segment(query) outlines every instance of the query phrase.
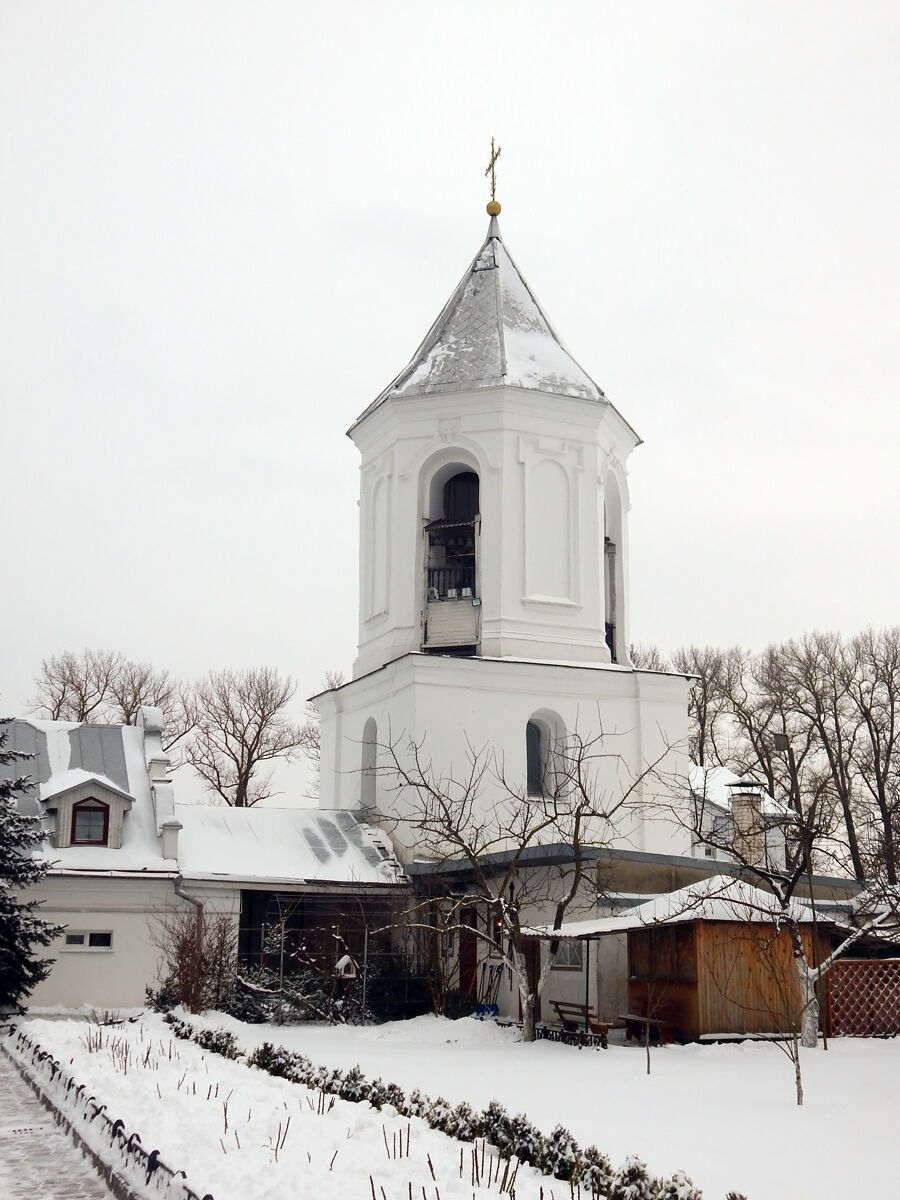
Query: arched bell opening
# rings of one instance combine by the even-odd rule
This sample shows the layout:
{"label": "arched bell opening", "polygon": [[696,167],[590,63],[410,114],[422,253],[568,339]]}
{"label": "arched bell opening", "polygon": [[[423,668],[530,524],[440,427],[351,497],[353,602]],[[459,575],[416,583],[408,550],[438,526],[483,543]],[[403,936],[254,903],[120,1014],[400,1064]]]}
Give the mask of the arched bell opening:
{"label": "arched bell opening", "polygon": [[480,480],[477,471],[465,463],[456,462],[443,465],[430,479],[427,490],[428,509],[424,524],[424,565],[425,609],[424,650],[470,656],[476,653],[480,634],[480,604],[478,570],[478,554],[480,535]]}

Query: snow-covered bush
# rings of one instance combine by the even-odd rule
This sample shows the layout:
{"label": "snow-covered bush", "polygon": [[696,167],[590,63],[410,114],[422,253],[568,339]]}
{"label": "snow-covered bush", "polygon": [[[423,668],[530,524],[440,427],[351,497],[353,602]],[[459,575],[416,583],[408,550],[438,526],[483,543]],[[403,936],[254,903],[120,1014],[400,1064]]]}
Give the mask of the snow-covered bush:
{"label": "snow-covered bush", "polygon": [[228,1031],[221,1029],[204,1029],[195,1032],[192,1040],[201,1047],[221,1055],[226,1058],[234,1060],[243,1056],[234,1035]]}
{"label": "snow-covered bush", "polygon": [[521,1161],[530,1164],[539,1164],[544,1158],[547,1147],[547,1140],[530,1120],[523,1114],[518,1114],[509,1122],[509,1153],[515,1154]]}
{"label": "snow-covered bush", "polygon": [[501,1155],[508,1156],[512,1153],[512,1146],[511,1131],[512,1121],[505,1107],[497,1101],[491,1101],[482,1115],[482,1122],[483,1136],[500,1151]]}
{"label": "snow-covered bush", "polygon": [[368,1098],[371,1105],[375,1108],[380,1110],[384,1104],[389,1102],[388,1097],[388,1085],[380,1078],[376,1078],[370,1085],[370,1089]]}
{"label": "snow-covered bush", "polygon": [[443,1097],[436,1097],[424,1114],[427,1122],[430,1127],[441,1132],[447,1132],[448,1126],[452,1120],[453,1108]]}
{"label": "snow-covered bush", "polygon": [[579,1156],[579,1147],[571,1133],[559,1123],[546,1141],[541,1161],[541,1165],[546,1173],[551,1174],[558,1179],[567,1181],[573,1176]]}
{"label": "snow-covered bush", "polygon": [[637,1157],[632,1155],[627,1158],[614,1176],[609,1194],[609,1200],[655,1200],[656,1194],[655,1182],[647,1171],[646,1164]]}
{"label": "snow-covered bush", "polygon": [[669,1179],[662,1181],[656,1194],[657,1200],[702,1200],[702,1193],[694,1187],[691,1180],[681,1171],[676,1171]]}
{"label": "snow-covered bush", "polygon": [[148,1008],[158,1013],[164,1014],[169,1012],[179,1004],[179,997],[173,987],[168,983],[163,982],[158,988],[153,988],[148,985],[145,989],[145,1003]]}
{"label": "snow-covered bush", "polygon": [[406,1115],[413,1117],[424,1117],[430,1105],[430,1099],[426,1096],[417,1088],[413,1090],[407,1098],[406,1107]]}
{"label": "snow-covered bush", "polygon": [[298,1079],[299,1073],[297,1068],[301,1065],[299,1061],[303,1056],[295,1055],[283,1047],[277,1046],[265,1041],[247,1058],[248,1065],[256,1067],[274,1076],[289,1079]]}
{"label": "snow-covered bush", "polygon": [[582,1152],[577,1176],[579,1185],[583,1192],[587,1192],[593,1198],[606,1198],[615,1175],[610,1160],[595,1146],[590,1146]]}
{"label": "snow-covered bush", "polygon": [[370,1084],[359,1066],[355,1065],[345,1072],[340,1087],[339,1094],[343,1099],[353,1102],[358,1102],[369,1099]]}
{"label": "snow-covered bush", "polygon": [[403,1089],[394,1083],[387,1083],[385,1086],[385,1093],[383,1105],[389,1105],[395,1108],[397,1112],[403,1115],[407,1115],[406,1110],[406,1097]]}
{"label": "snow-covered bush", "polygon": [[448,1135],[464,1141],[472,1141],[481,1135],[482,1129],[481,1115],[474,1112],[470,1104],[461,1101],[452,1112],[446,1123],[445,1131]]}

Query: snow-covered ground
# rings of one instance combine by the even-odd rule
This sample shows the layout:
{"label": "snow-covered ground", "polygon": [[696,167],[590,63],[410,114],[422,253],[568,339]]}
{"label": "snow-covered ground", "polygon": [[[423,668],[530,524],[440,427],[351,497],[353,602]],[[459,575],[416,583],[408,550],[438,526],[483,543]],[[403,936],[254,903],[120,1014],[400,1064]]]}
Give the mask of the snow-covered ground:
{"label": "snow-covered ground", "polygon": [[[804,1108],[796,1108],[792,1066],[777,1047],[766,1043],[673,1047],[653,1051],[649,1078],[642,1048],[612,1044],[608,1050],[583,1050],[554,1043],[520,1044],[514,1031],[467,1019],[453,1023],[429,1016],[377,1027],[250,1026],[219,1016],[191,1020],[232,1030],[247,1049],[269,1040],[303,1052],[316,1063],[339,1069],[359,1063],[365,1074],[478,1108],[497,1098],[512,1112],[524,1111],[545,1134],[563,1122],[583,1145],[595,1143],[618,1165],[629,1153],[637,1153],[657,1176],[682,1168],[710,1200],[721,1200],[731,1188],[756,1200],[851,1198],[888,1193],[900,1106],[900,1042],[835,1039],[827,1050],[805,1051],[802,1061],[806,1096]],[[320,1196],[370,1196],[369,1173],[391,1200],[431,1182],[424,1154],[431,1153],[441,1197],[472,1196],[472,1187],[458,1175],[459,1145],[414,1122],[410,1161],[387,1159],[382,1124],[389,1142],[406,1120],[337,1100],[331,1112],[319,1118],[292,1086],[212,1056],[184,1041],[175,1042],[180,1061],[172,1068],[161,1061],[147,1097],[138,1090],[136,1070],[126,1077],[85,1050],[83,1022],[36,1021],[29,1024],[37,1040],[74,1061],[73,1070],[114,1105],[174,1165],[189,1165],[190,1179],[222,1200],[278,1196],[277,1171],[296,1182],[302,1170]],[[267,1165],[261,1177],[233,1143],[235,1128],[242,1144],[258,1146]],[[169,1043],[169,1030],[153,1015],[145,1023],[142,1038]],[[272,1144],[289,1113],[291,1128],[276,1169]],[[232,1090],[228,1136],[223,1129],[222,1091]],[[516,1190],[520,1198],[531,1194],[530,1178],[523,1167]],[[218,1082],[220,1095],[207,1101],[207,1090]],[[166,1104],[153,1104],[158,1081]]]}

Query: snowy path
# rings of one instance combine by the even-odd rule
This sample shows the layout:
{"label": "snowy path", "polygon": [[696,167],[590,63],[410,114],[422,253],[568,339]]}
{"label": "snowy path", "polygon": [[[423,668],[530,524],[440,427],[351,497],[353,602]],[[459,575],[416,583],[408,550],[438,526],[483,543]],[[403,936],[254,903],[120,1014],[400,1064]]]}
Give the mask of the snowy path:
{"label": "snowy path", "polygon": [[41,1104],[5,1054],[0,1053],[0,1195],[5,1200],[111,1200],[112,1194],[88,1161],[65,1133],[58,1129],[49,1113]]}

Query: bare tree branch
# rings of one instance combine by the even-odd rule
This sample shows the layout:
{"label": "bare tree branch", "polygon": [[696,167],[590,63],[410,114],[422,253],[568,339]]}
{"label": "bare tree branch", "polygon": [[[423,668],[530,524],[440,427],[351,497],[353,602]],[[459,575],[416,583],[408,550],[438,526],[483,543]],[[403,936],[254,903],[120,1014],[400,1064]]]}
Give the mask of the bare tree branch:
{"label": "bare tree branch", "polygon": [[264,667],[241,671],[214,671],[195,685],[193,696],[196,722],[185,747],[185,758],[222,802],[235,807],[250,807],[271,796],[271,772],[264,769],[265,764],[293,758],[301,741],[301,728],[289,720],[284,711],[296,691],[290,676],[283,677],[273,668]]}

